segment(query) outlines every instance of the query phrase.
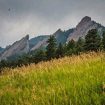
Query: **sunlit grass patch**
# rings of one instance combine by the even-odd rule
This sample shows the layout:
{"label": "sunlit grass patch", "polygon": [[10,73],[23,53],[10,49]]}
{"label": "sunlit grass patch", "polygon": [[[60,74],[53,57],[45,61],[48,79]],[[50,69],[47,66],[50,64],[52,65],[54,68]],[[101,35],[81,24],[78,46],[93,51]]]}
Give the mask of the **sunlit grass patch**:
{"label": "sunlit grass patch", "polygon": [[87,54],[82,54],[78,56],[66,57],[61,59],[57,59],[47,62],[42,62],[36,65],[33,64],[27,67],[16,68],[13,70],[6,70],[1,74],[0,79],[0,105],[105,105],[105,95],[103,91],[103,86],[105,82],[105,57],[104,53],[91,53]]}

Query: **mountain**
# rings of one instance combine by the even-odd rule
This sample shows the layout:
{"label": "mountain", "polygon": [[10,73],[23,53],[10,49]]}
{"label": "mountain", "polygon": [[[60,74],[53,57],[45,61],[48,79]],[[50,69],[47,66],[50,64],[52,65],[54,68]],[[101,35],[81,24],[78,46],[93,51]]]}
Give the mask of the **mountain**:
{"label": "mountain", "polygon": [[[54,35],[57,41],[57,44],[62,43],[62,44],[66,43],[68,37],[70,33],[71,33],[75,30],[74,29],[70,29],[66,31],[61,31],[63,30],[59,29],[54,33],[52,35]],[[46,47],[47,45],[47,41],[50,36],[51,35],[45,37],[44,38],[44,39],[39,41],[36,45],[35,43],[35,45],[32,49],[31,47],[31,51],[33,51],[37,49],[42,48],[42,49]]]}
{"label": "mountain", "polygon": [[30,49],[34,47],[37,43],[43,40],[48,37],[50,36],[47,35],[40,35],[42,36],[38,36],[33,38],[29,40],[29,45]]}
{"label": "mountain", "polygon": [[38,42],[35,46],[30,49],[30,51],[34,51],[38,49],[42,49],[46,47],[47,45],[47,41],[49,37],[49,35],[47,38],[43,39],[43,40]]}
{"label": "mountain", "polygon": [[88,32],[89,30],[93,29],[97,29],[99,33],[99,34],[103,34],[102,33],[105,29],[105,27],[101,25],[100,24],[95,22],[96,21],[91,20],[91,18],[87,16],[85,16],[76,27],[73,33],[70,33],[69,37],[68,37],[67,41],[68,43],[71,39],[78,40],[79,37],[85,37],[85,36]]}
{"label": "mountain", "polygon": [[20,40],[18,41],[17,41],[11,45],[7,47],[6,48],[0,55],[0,60],[9,58],[10,57],[23,54],[24,53],[28,53],[29,51],[29,36],[28,35],[26,36]]}
{"label": "mountain", "polygon": [[[79,23],[76,27],[76,28],[71,29],[64,31],[63,31],[60,29],[58,29],[55,33],[51,34],[54,35],[57,41],[57,43],[63,43],[63,44],[70,41],[71,39],[78,40],[79,37],[83,37],[84,38],[86,34],[87,34],[89,30],[93,29],[97,29],[99,34],[102,35],[102,33],[105,29],[105,27],[100,24],[95,22],[96,21],[91,20],[91,18],[87,16],[85,16]],[[43,37],[42,36],[38,37],[34,38],[33,43],[33,44],[34,45],[30,44],[31,45],[34,47],[31,47],[31,51],[41,48],[45,48],[47,45],[47,41],[49,37],[50,36],[43,36]],[[39,38],[41,37],[41,39]]]}
{"label": "mountain", "polygon": [[[38,49],[45,49],[47,45],[47,41],[50,36],[50,35],[43,35],[36,37],[33,38],[29,40],[29,36],[28,35],[26,36],[20,40],[15,42],[15,43],[9,46],[8,46],[4,49],[0,47],[0,60],[5,59],[19,55],[23,54],[24,53],[28,53],[30,51],[34,51]],[[60,29],[59,29],[54,33],[51,35],[56,36],[55,37],[57,41],[57,44],[61,43],[63,44],[68,43],[71,39],[78,40],[79,37],[83,37],[84,38],[88,31],[92,29],[97,29],[99,34],[102,35],[103,31],[105,31],[105,27],[98,23],[92,20],[91,19],[90,17],[86,16],[79,22],[79,24],[75,27],[77,28],[68,29],[70,30],[63,31]]]}
{"label": "mountain", "polygon": [[61,31],[63,30],[59,29],[52,35],[54,35],[56,39],[58,44],[61,43],[63,44],[66,43],[68,37],[70,33],[72,33],[74,29],[70,29],[66,31]]}

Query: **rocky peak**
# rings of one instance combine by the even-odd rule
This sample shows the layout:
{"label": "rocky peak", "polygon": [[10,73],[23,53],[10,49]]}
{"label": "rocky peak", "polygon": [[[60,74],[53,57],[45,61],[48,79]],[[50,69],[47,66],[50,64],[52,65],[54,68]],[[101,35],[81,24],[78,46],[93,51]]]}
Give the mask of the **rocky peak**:
{"label": "rocky peak", "polygon": [[56,35],[61,33],[64,32],[60,29],[58,29],[53,35],[57,36]]}
{"label": "rocky peak", "polygon": [[0,60],[4,59],[8,59],[6,58],[16,55],[21,55],[23,53],[28,53],[29,51],[29,35],[26,35],[26,36],[21,39],[22,40],[17,41],[10,46],[4,50],[0,56]]}
{"label": "rocky peak", "polygon": [[78,28],[84,25],[89,23],[90,21],[91,23],[91,17],[85,16],[76,27],[77,28]]}
{"label": "rocky peak", "polygon": [[59,29],[55,32],[63,32],[61,31],[63,30]]}
{"label": "rocky peak", "polygon": [[80,21],[83,22],[87,22],[91,21],[91,17],[87,16],[86,16]]}
{"label": "rocky peak", "polygon": [[29,40],[29,35],[27,35],[23,38]]}
{"label": "rocky peak", "polygon": [[88,32],[89,30],[93,29],[97,29],[99,31],[103,30],[104,28],[105,30],[105,27],[101,26],[100,24],[95,22],[96,21],[91,20],[91,18],[87,16],[85,16],[79,23],[76,27],[74,31],[72,31],[74,32],[70,34],[67,40],[68,43],[71,39],[78,40],[79,37],[85,37],[85,36]]}

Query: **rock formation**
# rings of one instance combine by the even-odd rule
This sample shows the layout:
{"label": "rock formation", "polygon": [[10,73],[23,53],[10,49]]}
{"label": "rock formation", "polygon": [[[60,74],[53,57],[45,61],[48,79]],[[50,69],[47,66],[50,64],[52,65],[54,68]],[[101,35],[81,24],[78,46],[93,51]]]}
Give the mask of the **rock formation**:
{"label": "rock formation", "polygon": [[18,41],[17,41],[10,46],[7,47],[0,55],[0,60],[4,59],[8,59],[6,58],[17,55],[20,55],[24,53],[28,53],[29,51],[29,36],[28,35],[26,36],[20,40]]}
{"label": "rock formation", "polygon": [[85,36],[88,32],[88,31],[92,29],[96,29],[99,31],[97,32],[102,32],[102,30],[105,30],[105,27],[102,26],[94,21],[92,21],[90,17],[86,16],[85,16],[76,27],[73,33],[70,34],[67,40],[67,42],[71,40],[71,39],[78,40],[79,37],[85,37]]}

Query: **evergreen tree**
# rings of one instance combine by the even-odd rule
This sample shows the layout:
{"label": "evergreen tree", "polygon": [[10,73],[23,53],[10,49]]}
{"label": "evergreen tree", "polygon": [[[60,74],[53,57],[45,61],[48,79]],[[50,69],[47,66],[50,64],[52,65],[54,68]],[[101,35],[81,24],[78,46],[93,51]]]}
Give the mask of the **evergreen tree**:
{"label": "evergreen tree", "polygon": [[70,55],[75,54],[76,51],[75,46],[76,43],[75,42],[72,38],[68,43],[67,45],[67,49],[65,50],[67,50],[66,55]]}
{"label": "evergreen tree", "polygon": [[101,38],[98,34],[96,29],[93,29],[89,31],[85,38],[85,50],[88,51],[96,51],[100,50],[101,42]]}
{"label": "evergreen tree", "polygon": [[23,66],[23,61],[24,63],[23,59],[22,55],[21,57],[20,55],[17,60],[17,66],[19,67]]}
{"label": "evergreen tree", "polygon": [[46,55],[44,51],[42,50],[38,50],[40,51],[37,51],[34,57],[34,62],[37,63],[41,61],[45,61],[46,59]]}
{"label": "evergreen tree", "polygon": [[56,57],[59,58],[64,56],[64,49],[62,43],[59,43],[58,47],[56,51]]}
{"label": "evergreen tree", "polygon": [[46,48],[46,55],[48,60],[50,60],[56,56],[56,38],[54,36],[50,36],[50,37],[47,42],[48,44]]}
{"label": "evergreen tree", "polygon": [[64,54],[64,56],[67,55],[67,50],[68,52],[67,48],[67,44],[66,42],[63,46]]}
{"label": "evergreen tree", "polygon": [[76,53],[79,54],[79,53],[84,51],[84,43],[85,43],[84,39],[80,37],[76,43]]}
{"label": "evergreen tree", "polygon": [[5,60],[1,60],[0,63],[0,72],[3,68],[7,67],[7,61]]}
{"label": "evergreen tree", "polygon": [[75,42],[72,38],[68,43],[67,46],[67,50],[73,49],[75,46]]}
{"label": "evergreen tree", "polygon": [[26,66],[30,64],[31,62],[31,56],[28,54],[23,54],[21,57],[21,58],[23,62],[22,61],[23,65],[27,65]]}
{"label": "evergreen tree", "polygon": [[105,32],[103,32],[102,39],[102,44],[104,51],[105,49]]}

